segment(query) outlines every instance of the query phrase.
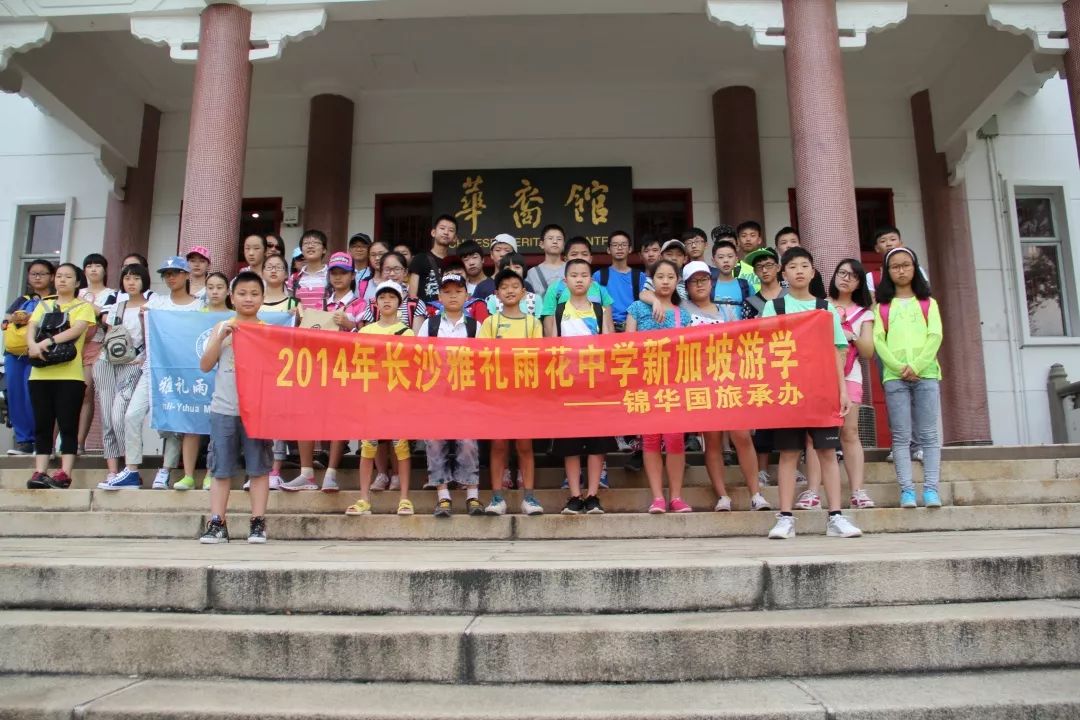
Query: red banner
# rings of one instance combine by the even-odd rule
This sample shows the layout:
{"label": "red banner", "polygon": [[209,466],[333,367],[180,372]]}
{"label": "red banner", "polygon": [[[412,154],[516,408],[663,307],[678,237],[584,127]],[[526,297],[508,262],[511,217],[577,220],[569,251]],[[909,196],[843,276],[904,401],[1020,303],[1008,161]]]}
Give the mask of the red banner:
{"label": "red banner", "polygon": [[534,340],[432,339],[295,329],[249,324],[238,325],[234,338],[241,414],[248,433],[254,437],[297,440],[378,439],[544,438],[766,428],[837,426],[841,423],[831,314],[817,311],[764,319],[656,332]]}

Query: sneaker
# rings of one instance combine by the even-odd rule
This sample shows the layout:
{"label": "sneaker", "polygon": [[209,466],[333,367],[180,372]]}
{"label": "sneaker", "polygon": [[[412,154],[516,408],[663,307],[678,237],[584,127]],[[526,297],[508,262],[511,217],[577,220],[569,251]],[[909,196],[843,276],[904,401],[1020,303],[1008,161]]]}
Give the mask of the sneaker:
{"label": "sneaker", "polygon": [[758,474],[758,482],[761,487],[766,487],[770,485],[772,481],[768,471],[764,470],[760,470]]}
{"label": "sneaker", "polygon": [[314,481],[314,477],[309,477],[304,475],[300,475],[290,481],[286,482],[281,485],[281,489],[288,492],[305,491],[317,491],[321,487]]}
{"label": "sneaker", "polygon": [[806,475],[797,468],[796,468],[794,473],[795,479],[796,484],[804,484],[808,483]]}
{"label": "sneaker", "polygon": [[7,455],[16,456],[25,456],[34,454],[34,447],[33,443],[16,443],[13,447],[7,450]]}
{"label": "sneaker", "polygon": [[496,493],[489,504],[485,509],[485,515],[492,516],[500,516],[505,514],[507,509],[507,505],[504,499]]}
{"label": "sneaker", "polygon": [[634,472],[641,472],[643,468],[643,457],[641,451],[634,451],[629,456],[625,462],[624,467],[627,471]]}
{"label": "sneaker", "polygon": [[[169,483],[170,471],[163,468],[156,472],[152,485],[152,489],[157,490],[165,490],[169,489]],[[194,480],[190,478],[185,478],[190,480],[194,485]]]}
{"label": "sneaker", "polygon": [[805,510],[820,509],[821,505],[820,499],[818,494],[812,491],[807,490],[800,494],[794,506],[797,509]]}
{"label": "sneaker", "polygon": [[836,457],[838,462],[841,463],[844,461],[844,454],[842,450],[837,450],[836,453]]}
{"label": "sneaker", "polygon": [[452,504],[449,498],[439,499],[436,504],[433,514],[434,517],[450,517],[452,514]]}
{"label": "sneaker", "polygon": [[484,507],[478,498],[467,498],[467,511],[469,516],[483,516],[485,513]]}
{"label": "sneaker", "polygon": [[[942,504],[938,491],[934,489],[924,489],[923,494],[923,503],[926,508],[940,508]],[[56,479],[54,475],[54,480]]]}
{"label": "sneaker", "polygon": [[60,489],[53,482],[52,478],[47,473],[41,472],[34,472],[31,477],[27,482],[27,489]]}
{"label": "sneaker", "polygon": [[672,499],[670,503],[670,508],[672,512],[679,513],[689,513],[693,512],[693,508],[680,498],[677,497]]}
{"label": "sneaker", "polygon": [[97,489],[105,489],[115,478],[117,474],[111,473],[107,473],[105,480],[97,484]]}
{"label": "sneaker", "polygon": [[390,479],[388,475],[384,473],[378,473],[371,485],[371,490],[377,492],[386,491],[389,487],[390,483]]}
{"label": "sneaker", "polygon": [[542,506],[530,492],[529,494],[525,495],[521,502],[521,513],[528,516],[536,516],[544,514],[544,510]]}
{"label": "sneaker", "polygon": [[329,460],[329,455],[327,451],[322,450],[318,450],[313,453],[313,459],[312,464],[315,469],[324,469],[327,467]]}
{"label": "sneaker", "polygon": [[755,493],[751,498],[751,510],[756,511],[768,511],[772,509],[771,504],[759,493]]}
{"label": "sneaker", "polygon": [[52,481],[54,485],[62,489],[66,489],[70,487],[72,480],[63,470],[58,470],[52,477]]}
{"label": "sneaker", "polygon": [[321,488],[321,491],[325,493],[337,493],[340,489],[334,478],[328,477],[324,477]]}
{"label": "sneaker", "polygon": [[702,447],[701,437],[697,434],[689,434],[685,440],[685,448],[686,452],[701,452],[703,448]]}
{"label": "sneaker", "polygon": [[606,459],[604,459],[602,467],[599,482],[599,487],[603,489],[610,489],[608,474],[608,468]]}
{"label": "sneaker", "polygon": [[662,497],[658,497],[653,500],[648,509],[648,513],[653,514],[663,514],[667,512],[667,501]]}
{"label": "sneaker", "polygon": [[714,508],[714,512],[731,512],[731,499],[727,496],[720,496]]}
{"label": "sneaker", "polygon": [[414,514],[414,507],[412,502],[407,499],[401,499],[398,504],[396,513],[400,516],[410,516]]}
{"label": "sneaker", "polygon": [[916,508],[917,506],[915,490],[903,490],[900,495],[900,504],[901,508]]}
{"label": "sneaker", "polygon": [[585,514],[605,514],[598,497],[594,495],[595,496],[589,496],[584,500]]}
{"label": "sneaker", "polygon": [[366,500],[360,499],[355,503],[344,511],[346,515],[371,515],[371,504]]}
{"label": "sneaker", "polygon": [[582,513],[585,509],[584,501],[578,496],[569,498],[565,506],[561,512],[564,515],[577,515]]}
{"label": "sneaker", "polygon": [[113,480],[104,490],[140,489],[142,485],[141,477],[137,471],[130,470],[126,468],[116,475]]}
{"label": "sneaker", "polygon": [[924,462],[924,452],[921,448],[916,450],[912,451],[911,456],[912,461],[922,463]]}
{"label": "sneaker", "polygon": [[568,478],[564,476],[564,479],[560,487],[560,489],[565,490],[569,490],[569,482]]}
{"label": "sneaker", "polygon": [[862,531],[852,523],[844,515],[833,515],[828,518],[826,536],[831,537],[853,538],[862,536]]}
{"label": "sneaker", "polygon": [[400,479],[398,475],[392,475],[390,479],[389,490],[392,491],[400,491]]}
{"label": "sneaker", "polygon": [[207,472],[204,476],[202,483],[202,491],[208,491],[212,488],[213,480],[209,472]]}
{"label": "sneaker", "polygon": [[265,517],[252,517],[250,521],[248,543],[259,544],[265,544],[267,540],[266,533],[266,528]]}
{"label": "sneaker", "polygon": [[173,489],[179,491],[185,491],[194,490],[196,486],[195,479],[190,476],[185,476],[173,484]]}
{"label": "sneaker", "polygon": [[220,519],[215,516],[208,521],[206,529],[199,539],[200,543],[205,544],[220,544],[229,542],[229,537],[226,525]]}
{"label": "sneaker", "polygon": [[[269,477],[269,490],[280,490],[285,481],[283,479],[280,475],[270,474]],[[245,483],[245,490],[246,488],[249,483]]]}
{"label": "sneaker", "polygon": [[887,461],[885,462],[894,463],[894,455],[893,451],[890,450],[885,459]]}
{"label": "sneaker", "polygon": [[795,525],[795,518],[791,516],[778,515],[776,523],[768,534],[768,539],[791,539],[796,536]]}
{"label": "sneaker", "polygon": [[851,494],[850,499],[850,507],[853,509],[866,509],[875,508],[875,503],[864,489]]}
{"label": "sneaker", "polygon": [[242,490],[245,491],[249,491],[250,489],[250,485],[251,481],[249,477],[248,479],[246,479],[242,486]]}
{"label": "sneaker", "polygon": [[629,452],[633,450],[633,444],[630,439],[625,436],[616,436],[615,440],[616,440],[618,450],[621,452]]}

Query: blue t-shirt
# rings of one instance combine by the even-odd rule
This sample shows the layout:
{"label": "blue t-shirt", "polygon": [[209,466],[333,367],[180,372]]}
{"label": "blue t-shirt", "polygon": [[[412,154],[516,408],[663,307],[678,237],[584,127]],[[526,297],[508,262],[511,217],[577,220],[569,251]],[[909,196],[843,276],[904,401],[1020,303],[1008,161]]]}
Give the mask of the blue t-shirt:
{"label": "blue t-shirt", "polygon": [[637,321],[637,331],[643,331],[669,329],[680,327],[689,327],[691,323],[691,317],[689,312],[681,306],[676,307],[674,311],[670,310],[665,313],[664,320],[659,324],[653,319],[651,306],[639,300],[631,304],[628,309],[628,315],[634,317]]}
{"label": "blue t-shirt", "polygon": [[[621,272],[612,267],[608,269],[608,283],[606,287],[613,300],[612,309],[612,318],[615,323],[621,323],[625,322],[628,307],[635,301],[635,294],[632,288],[634,272],[631,268],[625,272]],[[644,290],[646,281],[646,273],[638,272],[639,282],[638,292]],[[601,282],[601,271],[593,273],[593,281],[598,284]]]}
{"label": "blue t-shirt", "polygon": [[717,280],[713,292],[713,300],[721,310],[725,322],[744,319],[745,314],[743,305],[746,299],[742,284],[737,278],[727,281]]}

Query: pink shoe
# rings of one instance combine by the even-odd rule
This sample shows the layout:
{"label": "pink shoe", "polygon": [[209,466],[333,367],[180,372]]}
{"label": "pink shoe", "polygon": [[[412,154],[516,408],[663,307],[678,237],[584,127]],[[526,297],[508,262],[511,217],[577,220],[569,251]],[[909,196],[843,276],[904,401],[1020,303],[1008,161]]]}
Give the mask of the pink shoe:
{"label": "pink shoe", "polygon": [[667,503],[665,499],[660,497],[654,499],[648,510],[649,514],[663,514],[667,512]]}
{"label": "pink shoe", "polygon": [[687,513],[694,512],[692,508],[680,498],[673,498],[670,504],[671,511],[677,513]]}

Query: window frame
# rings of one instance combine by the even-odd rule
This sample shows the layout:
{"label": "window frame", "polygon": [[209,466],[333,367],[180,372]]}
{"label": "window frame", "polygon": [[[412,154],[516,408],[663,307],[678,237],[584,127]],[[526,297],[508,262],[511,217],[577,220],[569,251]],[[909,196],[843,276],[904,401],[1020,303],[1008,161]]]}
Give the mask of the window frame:
{"label": "window frame", "polygon": [[[1077,305],[1076,280],[1077,257],[1070,230],[1074,225],[1069,199],[1073,194],[1067,181],[1017,181],[1008,183],[1007,201],[1009,218],[1011,271],[1015,285],[1014,289],[1018,312],[1016,322],[1021,340],[1021,347],[1074,346],[1080,345],[1080,312]],[[1038,336],[1032,334],[1027,311],[1026,280],[1024,274],[1024,245],[1040,245],[1057,244],[1059,251],[1065,334],[1060,336]],[[1056,235],[1056,239],[1025,239],[1020,236],[1017,200],[1026,198],[1049,198]]]}
{"label": "window frame", "polygon": [[[5,305],[25,288],[23,268],[27,262],[37,259],[47,259],[55,265],[68,261],[71,229],[74,212],[74,197],[58,197],[56,198],[37,198],[18,200],[13,204],[10,240],[10,268],[7,280],[7,292],[4,298]],[[60,251],[58,255],[40,254],[31,254],[26,252],[31,218],[38,215],[56,215],[63,214]]]}

